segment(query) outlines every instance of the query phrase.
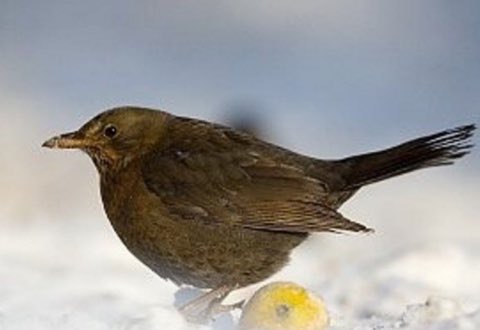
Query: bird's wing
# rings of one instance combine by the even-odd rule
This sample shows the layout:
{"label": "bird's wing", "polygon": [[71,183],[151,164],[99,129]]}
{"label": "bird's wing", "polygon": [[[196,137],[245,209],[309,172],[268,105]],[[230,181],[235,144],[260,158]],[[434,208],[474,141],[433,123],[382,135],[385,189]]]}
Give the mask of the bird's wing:
{"label": "bird's wing", "polygon": [[199,127],[189,127],[188,139],[177,136],[179,127],[169,135],[169,141],[146,159],[142,169],[143,178],[148,189],[157,196],[169,211],[171,216],[180,219],[203,221],[207,224],[229,225],[261,230],[306,233],[316,231],[368,231],[369,229],[362,225],[349,220],[323,202],[327,198],[328,190],[325,184],[305,173],[300,166],[296,166],[290,162],[282,162],[279,156],[266,151],[265,146],[258,145],[259,141],[247,135],[233,131],[225,127],[195,122]]}

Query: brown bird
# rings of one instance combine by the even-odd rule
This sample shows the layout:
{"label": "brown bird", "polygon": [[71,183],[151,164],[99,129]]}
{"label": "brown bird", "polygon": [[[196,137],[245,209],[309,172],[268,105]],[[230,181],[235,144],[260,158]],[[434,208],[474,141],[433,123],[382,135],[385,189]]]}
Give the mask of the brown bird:
{"label": "brown bird", "polygon": [[181,309],[188,315],[193,314],[204,303],[210,313],[230,290],[264,280],[282,268],[288,261],[290,251],[303,242],[311,232],[370,231],[368,227],[344,217],[336,210],[362,186],[422,168],[451,164],[454,160],[467,154],[472,146],[468,141],[472,137],[475,125],[466,125],[416,139],[385,150],[337,160],[321,160],[302,155],[224,126],[200,120],[175,116],[167,112],[135,107],[120,107],[100,113],[76,131],[54,137],[42,145],[51,148],[76,148],[85,151],[92,159],[99,173],[101,194],[105,211],[114,229],[122,241],[133,254],[157,274],[176,283],[215,290]]}

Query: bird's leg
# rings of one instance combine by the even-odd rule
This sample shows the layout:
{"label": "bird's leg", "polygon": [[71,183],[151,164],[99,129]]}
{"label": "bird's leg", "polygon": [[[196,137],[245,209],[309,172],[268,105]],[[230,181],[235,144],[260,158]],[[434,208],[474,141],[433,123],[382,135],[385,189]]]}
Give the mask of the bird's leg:
{"label": "bird's leg", "polygon": [[211,302],[215,300],[226,296],[232,290],[227,286],[223,286],[212,290],[192,300],[180,307],[179,306],[179,311],[183,314],[189,315],[204,310]]}
{"label": "bird's leg", "polygon": [[233,304],[226,305],[222,305],[220,300],[213,300],[209,307],[210,315],[214,316],[220,314],[224,313],[228,313],[236,309],[242,309],[243,306],[246,300],[242,300]]}
{"label": "bird's leg", "polygon": [[213,319],[217,315],[221,313],[229,312],[235,309],[242,307],[244,301],[239,302],[231,305],[222,305],[221,302],[225,299],[228,294],[236,288],[236,286],[231,286],[225,285],[215,289],[214,289],[192,300],[179,308],[180,311],[188,321],[196,323],[207,323]]}

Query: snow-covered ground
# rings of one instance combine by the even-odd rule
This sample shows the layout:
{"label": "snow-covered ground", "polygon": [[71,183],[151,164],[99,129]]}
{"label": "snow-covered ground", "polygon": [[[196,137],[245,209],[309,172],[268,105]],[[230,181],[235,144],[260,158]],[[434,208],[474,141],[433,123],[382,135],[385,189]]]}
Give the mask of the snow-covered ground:
{"label": "snow-covered ground", "polygon": [[[92,330],[111,329],[145,330],[150,329],[232,329],[236,316],[222,318],[211,326],[193,326],[185,323],[173,307],[175,294],[178,290],[173,284],[163,281],[132,257],[115,236],[107,221],[100,216],[96,219],[60,221],[33,220],[27,223],[12,223],[2,226],[0,237],[0,329],[88,329]],[[377,233],[370,235],[316,235],[294,252],[291,264],[271,280],[279,279],[296,281],[325,299],[332,317],[332,328],[343,329],[480,329],[480,242],[475,239],[448,239],[432,240],[427,228],[433,223],[426,221],[409,235],[407,230],[392,231],[398,225],[384,219],[384,225],[376,224]],[[370,197],[358,197],[358,203],[378,205],[377,211],[381,213],[382,197],[372,197],[372,202],[368,201]],[[458,231],[475,228],[462,223],[457,224]],[[424,235],[430,239],[420,240],[414,239],[423,235],[417,231],[425,231]],[[412,221],[405,220],[402,227],[413,226]],[[388,208],[395,209],[399,204],[392,203]],[[244,295],[254,288],[233,295]]]}

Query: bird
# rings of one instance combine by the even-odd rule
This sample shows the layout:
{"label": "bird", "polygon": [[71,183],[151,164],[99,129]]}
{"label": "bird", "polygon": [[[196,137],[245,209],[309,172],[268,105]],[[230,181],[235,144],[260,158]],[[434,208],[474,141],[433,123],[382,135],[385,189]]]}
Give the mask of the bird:
{"label": "bird", "polygon": [[131,253],[159,276],[180,285],[188,285],[211,291],[180,308],[187,318],[195,314],[210,315],[222,310],[221,301],[230,291],[265,280],[285,266],[289,259],[290,252],[314,232],[371,232],[372,228],[343,216],[337,209],[363,186],[420,169],[451,164],[471,151],[471,139],[476,128],[474,124],[461,126],[418,138],[384,150],[333,160],[318,159],[295,152],[226,126],[198,119],[178,116],[165,111],[135,106],[121,106],[101,112],[75,131],[55,136],[43,143],[43,147],[63,149],[80,149],[90,156],[99,174],[101,197],[105,212],[116,234]]}
{"label": "bird", "polygon": [[244,306],[237,330],[323,330],[327,328],[329,324],[329,317],[326,305],[322,299],[298,284],[291,282],[274,282],[263,286],[254,294]]}

